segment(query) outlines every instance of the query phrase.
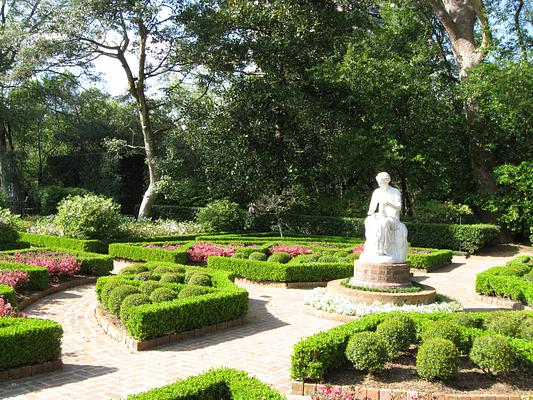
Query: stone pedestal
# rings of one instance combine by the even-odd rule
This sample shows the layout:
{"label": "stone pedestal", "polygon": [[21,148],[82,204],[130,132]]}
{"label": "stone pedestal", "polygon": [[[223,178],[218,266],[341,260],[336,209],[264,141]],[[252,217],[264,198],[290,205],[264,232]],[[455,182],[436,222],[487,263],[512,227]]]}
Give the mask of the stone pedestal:
{"label": "stone pedestal", "polygon": [[397,263],[393,264],[387,263],[370,263],[358,260],[356,260],[354,264],[354,277],[350,278],[349,285],[368,288],[379,289],[397,288],[408,287],[412,285],[410,279],[410,263]]}

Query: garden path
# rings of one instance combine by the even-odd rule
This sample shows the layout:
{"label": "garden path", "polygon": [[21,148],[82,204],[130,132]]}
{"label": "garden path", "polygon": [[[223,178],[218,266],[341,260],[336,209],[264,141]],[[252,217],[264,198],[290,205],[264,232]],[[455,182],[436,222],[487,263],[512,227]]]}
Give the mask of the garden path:
{"label": "garden path", "polygon": [[[0,398],[25,400],[38,399],[92,399],[117,399],[199,373],[215,366],[227,366],[245,370],[284,393],[289,393],[289,380],[290,356],[293,345],[304,337],[335,326],[338,322],[321,319],[302,313],[302,304],[308,290],[283,289],[253,285],[243,285],[250,292],[250,306],[249,319],[246,325],[192,339],[144,352],[134,352],[127,349],[104,334],[93,317],[96,302],[93,285],[85,285],[50,296],[26,309],[30,316],[52,319],[61,323],[64,329],[63,354],[64,370],[38,376],[0,383]],[[500,265],[519,254],[533,253],[530,248],[500,248],[495,252],[469,257],[454,257],[453,265],[433,273],[415,273],[417,279],[436,287],[438,291],[461,300],[467,309],[488,309],[495,307],[479,302],[473,288],[476,273],[496,265]],[[299,397],[289,396],[293,400]]]}

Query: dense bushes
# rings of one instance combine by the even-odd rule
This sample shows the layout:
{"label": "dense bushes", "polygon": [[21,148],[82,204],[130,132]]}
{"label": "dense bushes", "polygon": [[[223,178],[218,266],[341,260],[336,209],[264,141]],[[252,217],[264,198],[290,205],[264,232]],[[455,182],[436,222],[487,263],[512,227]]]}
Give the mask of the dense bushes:
{"label": "dense bushes", "polygon": [[4,208],[0,208],[0,243],[11,243],[15,242],[19,239],[19,235],[17,231],[17,226],[16,222],[18,218],[18,216],[13,215],[9,210]]}
{"label": "dense bushes", "polygon": [[199,211],[196,217],[197,222],[203,226],[207,230],[215,232],[238,232],[243,230],[246,222],[247,214],[237,203],[230,202],[229,200],[217,200],[210,203]]}
{"label": "dense bushes", "polygon": [[356,333],[350,338],[346,347],[345,356],[356,370],[365,370],[371,372],[378,372],[382,370],[388,358],[388,353],[387,348],[381,336],[372,332],[359,332],[361,333]]}
{"label": "dense bushes", "polygon": [[412,319],[407,316],[398,315],[394,317],[390,318],[379,324],[376,330],[376,334],[380,337],[384,344],[389,358],[394,358],[402,351],[408,349],[408,346],[416,342],[416,328]]}
{"label": "dense bushes", "polygon": [[421,269],[425,269],[427,271],[431,271],[436,269],[444,265],[451,263],[453,255],[452,250],[445,250],[425,249],[432,251],[427,254],[408,254],[407,261],[410,262],[413,268]]}
{"label": "dense bushes", "polygon": [[[187,249],[191,244],[191,242],[145,242],[141,243],[113,243],[109,245],[109,254],[114,257],[132,260],[147,261],[157,261],[173,263],[184,264],[187,262]],[[172,244],[178,246],[178,249],[172,250],[159,247],[168,244]]]}
{"label": "dense bushes", "polygon": [[431,380],[437,379],[440,380],[447,380],[452,378],[458,373],[459,356],[459,352],[455,344],[449,340],[437,337],[433,337],[422,343],[419,347],[417,354],[416,361],[417,373],[422,377]]}
{"label": "dense bushes", "polygon": [[509,373],[515,368],[517,364],[514,350],[507,340],[503,337],[491,335],[478,337],[474,340],[470,354],[470,359],[483,370],[490,373]]}
{"label": "dense bushes", "polygon": [[255,378],[249,376],[244,372],[226,368],[211,370],[200,375],[193,376],[181,381],[142,393],[128,396],[127,400],[230,400],[234,399],[243,400],[283,400],[284,397],[277,392]]}
{"label": "dense bushes", "polygon": [[521,301],[529,305],[533,305],[533,283],[527,279],[528,274],[524,273],[533,270],[533,259],[528,256],[522,256],[516,258],[503,267],[494,267],[478,274],[476,278],[476,291],[481,294],[495,296],[500,296],[509,298],[513,300]]}
{"label": "dense bushes", "polygon": [[61,355],[61,339],[63,331],[60,325],[53,321],[44,320],[29,318],[19,318],[3,317],[0,322],[0,370],[20,366],[34,364],[56,359]]}
{"label": "dense bushes", "polygon": [[31,290],[43,290],[49,287],[49,276],[48,269],[44,267],[4,261],[0,261],[0,272],[7,271],[19,271],[26,272],[29,276],[27,282],[24,283],[23,288]]}
{"label": "dense bushes", "polygon": [[[16,295],[16,292],[14,288],[10,286],[0,284],[0,298],[3,298],[6,303],[10,303],[13,307],[16,307],[18,303]],[[0,269],[0,273],[2,272]]]}
{"label": "dense bushes", "polygon": [[62,248],[77,251],[97,253],[107,253],[107,246],[102,241],[91,239],[78,239],[42,234],[24,232],[20,232],[20,240],[39,247]]}
{"label": "dense bushes", "polygon": [[71,187],[67,187],[51,185],[52,186],[46,186],[39,190],[38,195],[38,207],[40,215],[49,215],[57,213],[59,203],[65,198],[69,196],[82,196],[92,194],[91,192],[82,188]]}
{"label": "dense bushes", "polygon": [[80,239],[107,239],[117,237],[120,231],[121,218],[119,205],[115,203],[111,199],[95,195],[86,195],[69,197],[61,201],[58,207],[58,213],[54,221],[60,228],[65,236]]}

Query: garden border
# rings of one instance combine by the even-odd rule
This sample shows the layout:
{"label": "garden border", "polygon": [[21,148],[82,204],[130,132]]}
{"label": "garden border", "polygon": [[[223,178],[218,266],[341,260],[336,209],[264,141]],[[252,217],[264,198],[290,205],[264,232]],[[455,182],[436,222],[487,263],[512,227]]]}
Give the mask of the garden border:
{"label": "garden border", "polygon": [[116,341],[125,344],[126,347],[135,351],[141,351],[148,350],[152,348],[185,340],[198,337],[208,333],[216,332],[243,325],[246,323],[247,319],[246,315],[235,319],[187,331],[165,335],[152,339],[138,340],[129,335],[125,329],[121,328],[114,324],[101,304],[96,304],[94,315],[97,323],[106,334]]}
{"label": "garden border", "polygon": [[9,380],[29,377],[44,373],[47,373],[63,369],[63,363],[60,357],[59,359],[47,361],[41,363],[11,368],[0,371],[0,382]]}
{"label": "garden border", "polygon": [[278,288],[289,289],[310,289],[320,287],[326,287],[328,282],[329,281],[322,281],[300,282],[287,282],[265,281],[257,281],[251,280],[244,278],[236,278],[235,283],[247,284],[261,286]]}

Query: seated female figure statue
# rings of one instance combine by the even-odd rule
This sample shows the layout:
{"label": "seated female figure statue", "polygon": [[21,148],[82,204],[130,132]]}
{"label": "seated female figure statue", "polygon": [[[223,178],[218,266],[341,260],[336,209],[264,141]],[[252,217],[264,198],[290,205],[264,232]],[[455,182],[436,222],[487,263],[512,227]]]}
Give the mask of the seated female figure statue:
{"label": "seated female figure statue", "polygon": [[365,220],[365,233],[366,241],[364,247],[364,251],[360,258],[361,261],[371,263],[405,263],[407,255],[407,229],[405,225],[401,223],[399,218],[401,207],[401,194],[399,190],[389,185],[391,179],[389,174],[385,172],[380,172],[376,177],[379,187],[373,192],[368,212],[368,216]]}

